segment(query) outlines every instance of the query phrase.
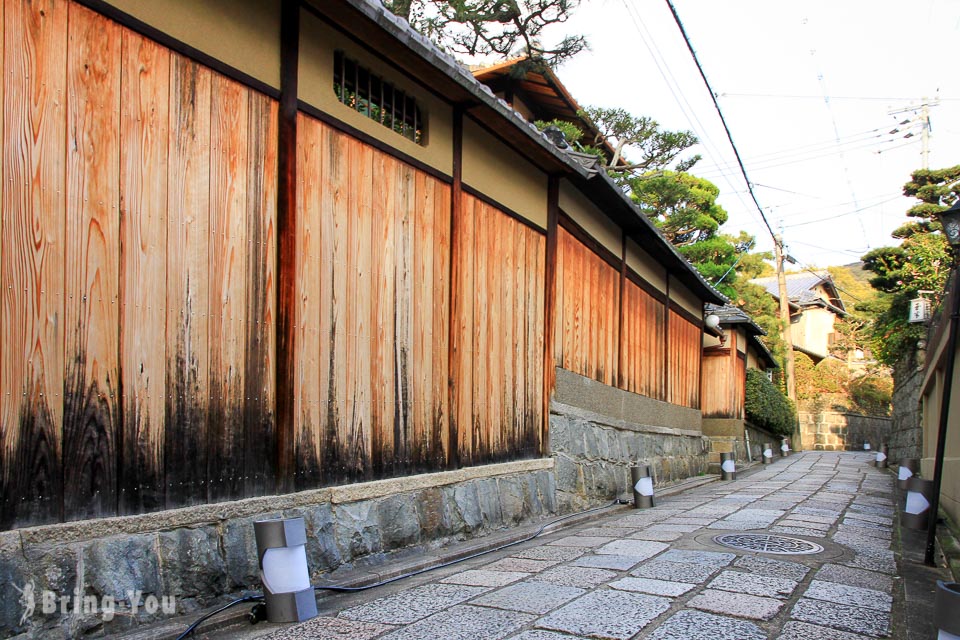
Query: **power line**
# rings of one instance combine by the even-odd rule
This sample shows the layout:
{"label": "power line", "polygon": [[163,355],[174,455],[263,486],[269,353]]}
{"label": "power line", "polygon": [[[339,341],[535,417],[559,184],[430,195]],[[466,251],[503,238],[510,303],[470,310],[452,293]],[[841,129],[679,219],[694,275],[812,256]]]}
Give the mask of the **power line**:
{"label": "power line", "polygon": [[[806,99],[823,100],[823,95],[774,94],[760,93],[745,93],[725,92],[720,94],[720,98],[733,97],[787,99]],[[830,100],[849,100],[872,101],[907,101],[914,100],[914,97],[891,96],[829,96]],[[945,101],[958,101],[960,98],[939,98]]]}
{"label": "power line", "polygon": [[665,0],[679,29],[711,98],[722,124],[729,142],[733,151],[751,197],[764,223],[772,238],[777,242],[777,236],[766,217],[757,199],[738,150],[735,144],[723,113],[717,101],[716,96],[705,74],[677,12],[671,0]]}
{"label": "power line", "polygon": [[844,217],[850,215],[854,215],[881,205],[898,200],[903,196],[898,195],[889,199],[867,206],[843,213],[833,215],[828,217],[785,225],[785,228],[790,228],[823,222],[833,220],[840,217]]}

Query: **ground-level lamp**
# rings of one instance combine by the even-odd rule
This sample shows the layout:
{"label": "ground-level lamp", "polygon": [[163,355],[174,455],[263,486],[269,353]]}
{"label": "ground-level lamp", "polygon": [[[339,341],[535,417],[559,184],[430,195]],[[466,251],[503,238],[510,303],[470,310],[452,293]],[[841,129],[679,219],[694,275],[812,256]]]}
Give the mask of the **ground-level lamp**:
{"label": "ground-level lamp", "polygon": [[770,443],[764,443],[764,447],[762,453],[762,463],[765,465],[771,464],[773,457],[773,445]]}
{"label": "ground-level lamp", "polygon": [[[960,274],[954,267],[952,275],[952,284],[948,298],[950,310],[945,366],[939,417],[939,424],[933,481],[933,494],[930,507],[931,515],[928,524],[927,539],[924,562],[930,566],[935,566],[935,552],[937,519],[943,472],[943,465],[949,416],[951,394],[953,387],[954,364],[956,359],[958,326],[960,322]],[[960,198],[950,208],[937,214],[945,236],[951,248],[955,267],[960,249]]]}
{"label": "ground-level lamp", "polygon": [[256,521],[254,527],[258,558],[266,605],[267,619],[271,622],[300,622],[317,616],[316,596],[310,580],[305,548],[307,537],[303,518],[287,518]]}
{"label": "ground-level lamp", "polygon": [[654,486],[650,466],[641,464],[631,467],[631,479],[633,486],[634,508],[650,508],[654,506]]}

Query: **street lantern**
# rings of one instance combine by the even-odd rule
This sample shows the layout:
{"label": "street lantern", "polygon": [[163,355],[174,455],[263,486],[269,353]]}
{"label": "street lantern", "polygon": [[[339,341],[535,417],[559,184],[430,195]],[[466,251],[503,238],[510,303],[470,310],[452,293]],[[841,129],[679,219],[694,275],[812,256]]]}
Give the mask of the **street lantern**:
{"label": "street lantern", "polygon": [[945,236],[952,249],[954,265],[951,290],[948,297],[950,310],[946,351],[947,356],[944,372],[941,401],[939,412],[939,421],[930,510],[932,514],[927,523],[927,537],[924,561],[928,566],[935,566],[936,531],[940,492],[942,481],[946,440],[958,340],[957,334],[960,329],[960,273],[956,268],[957,258],[960,253],[960,199],[957,199],[950,208],[937,214]]}

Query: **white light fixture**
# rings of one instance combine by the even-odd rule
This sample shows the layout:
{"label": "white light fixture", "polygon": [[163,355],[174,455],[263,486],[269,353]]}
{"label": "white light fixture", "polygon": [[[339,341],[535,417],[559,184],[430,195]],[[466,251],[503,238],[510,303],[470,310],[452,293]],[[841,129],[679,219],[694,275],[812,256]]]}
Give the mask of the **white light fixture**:
{"label": "white light fixture", "polygon": [[317,609],[315,592],[310,582],[305,546],[307,541],[303,517],[257,521],[254,525],[261,579],[263,583],[268,622],[300,622],[317,616]]}
{"label": "white light fixture", "polygon": [[720,325],[720,318],[715,314],[710,313],[705,319],[705,325],[712,330],[716,330]]}
{"label": "white light fixture", "polygon": [[773,456],[772,445],[771,443],[764,443],[763,447],[762,458],[762,462],[764,465],[771,464]]}
{"label": "white light fixture", "polygon": [[784,439],[782,443],[780,448],[782,457],[787,457],[788,454],[790,449],[789,445],[786,439]]}
{"label": "white light fixture", "polygon": [[634,504],[634,508],[650,508],[654,506],[654,486],[649,465],[639,465],[631,467],[631,478],[633,486]]}
{"label": "white light fixture", "polygon": [[875,466],[878,468],[888,468],[888,445],[883,443],[876,453]]}
{"label": "white light fixture", "polygon": [[736,478],[735,454],[731,452],[724,452],[720,454],[721,464],[721,480],[735,480]]}
{"label": "white light fixture", "polygon": [[907,479],[907,487],[906,502],[903,514],[901,516],[901,524],[909,529],[925,530],[927,527],[933,493],[933,481],[925,480],[915,476]]}
{"label": "white light fixture", "polygon": [[871,449],[871,445],[869,442],[865,442],[863,446],[864,451],[870,451]]}
{"label": "white light fixture", "polygon": [[907,480],[917,474],[920,467],[920,463],[919,459],[913,458],[904,458],[899,461],[898,476],[898,486],[901,490],[906,491]]}

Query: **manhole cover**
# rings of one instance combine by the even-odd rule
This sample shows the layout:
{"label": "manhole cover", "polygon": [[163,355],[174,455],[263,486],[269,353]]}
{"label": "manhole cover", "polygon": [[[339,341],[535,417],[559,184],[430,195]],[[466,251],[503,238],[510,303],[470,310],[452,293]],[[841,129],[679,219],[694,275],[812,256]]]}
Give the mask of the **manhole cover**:
{"label": "manhole cover", "polygon": [[714,541],[722,545],[733,548],[765,553],[787,555],[813,554],[822,552],[824,548],[817,544],[801,539],[777,535],[741,533],[742,534],[727,534],[714,537]]}

